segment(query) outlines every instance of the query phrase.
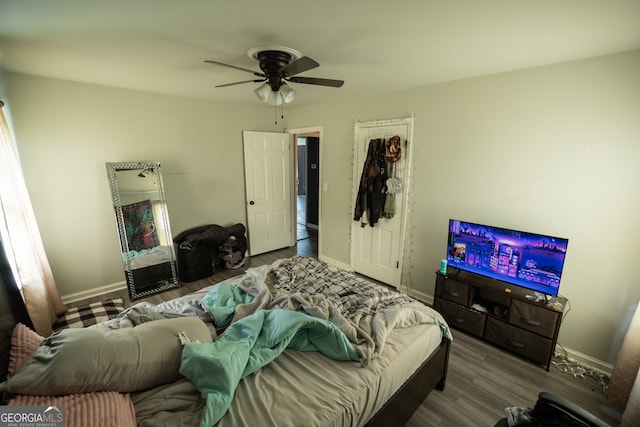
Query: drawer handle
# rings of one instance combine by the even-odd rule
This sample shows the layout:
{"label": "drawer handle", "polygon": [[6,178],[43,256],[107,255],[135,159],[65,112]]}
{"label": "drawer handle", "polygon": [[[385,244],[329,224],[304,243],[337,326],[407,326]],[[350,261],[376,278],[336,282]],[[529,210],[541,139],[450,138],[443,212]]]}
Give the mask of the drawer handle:
{"label": "drawer handle", "polygon": [[456,318],[455,321],[456,323],[463,324],[465,321],[465,319],[463,318]]}
{"label": "drawer handle", "polygon": [[529,319],[522,317],[520,317],[520,320],[529,325],[534,326],[542,326],[542,323],[539,321]]}
{"label": "drawer handle", "polygon": [[459,295],[459,293],[458,292],[448,291],[447,292],[448,294],[454,297],[460,296]]}
{"label": "drawer handle", "polygon": [[506,338],[505,337],[505,341],[511,346],[515,348],[521,349],[525,348],[525,346],[524,344],[512,341],[510,339]]}

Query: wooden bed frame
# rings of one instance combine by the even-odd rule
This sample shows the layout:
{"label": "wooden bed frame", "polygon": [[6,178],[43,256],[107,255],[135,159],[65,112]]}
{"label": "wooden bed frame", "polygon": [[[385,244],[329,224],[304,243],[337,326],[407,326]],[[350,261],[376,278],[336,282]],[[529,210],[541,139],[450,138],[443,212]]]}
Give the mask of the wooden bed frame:
{"label": "wooden bed frame", "polygon": [[[366,425],[371,427],[395,425],[399,426],[405,424],[433,389],[444,390],[448,366],[450,347],[450,342],[444,338],[437,350],[425,361],[393,396]],[[4,381],[6,378],[12,334],[14,327],[19,321],[34,329],[27,313],[21,296],[16,285],[0,241],[0,356],[0,381]],[[4,395],[0,403],[5,404]]]}
{"label": "wooden bed frame", "polygon": [[434,388],[443,391],[445,387],[450,349],[450,340],[443,339],[439,347],[414,373],[392,397],[385,404],[366,425],[370,427],[401,426],[406,424],[416,410]]}

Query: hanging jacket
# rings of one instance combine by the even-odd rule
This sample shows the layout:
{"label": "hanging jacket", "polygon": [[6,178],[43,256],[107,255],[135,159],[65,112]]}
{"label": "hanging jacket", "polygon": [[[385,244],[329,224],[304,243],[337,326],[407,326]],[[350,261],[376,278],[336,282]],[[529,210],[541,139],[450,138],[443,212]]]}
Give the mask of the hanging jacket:
{"label": "hanging jacket", "polygon": [[385,161],[385,143],[384,139],[372,139],[369,144],[367,155],[363,168],[354,211],[354,220],[360,220],[366,212],[367,216],[367,221],[372,228],[380,217],[383,211],[386,197],[386,181],[387,177]]}

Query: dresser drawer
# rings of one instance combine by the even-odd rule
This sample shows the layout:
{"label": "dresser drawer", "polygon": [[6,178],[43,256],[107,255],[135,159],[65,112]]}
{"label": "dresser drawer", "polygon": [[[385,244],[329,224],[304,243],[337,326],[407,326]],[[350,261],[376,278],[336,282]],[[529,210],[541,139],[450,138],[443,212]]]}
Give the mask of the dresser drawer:
{"label": "dresser drawer", "polygon": [[512,300],[509,316],[509,323],[544,336],[549,338],[553,338],[560,318],[560,313],[518,300]]}
{"label": "dresser drawer", "polygon": [[439,275],[437,279],[436,294],[437,296],[457,303],[464,306],[469,306],[473,298],[473,288],[467,284],[450,279],[446,279]]}
{"label": "dresser drawer", "polygon": [[449,325],[466,331],[480,337],[483,335],[486,317],[483,313],[477,312],[452,302],[440,298],[436,298],[434,304],[434,308],[441,313]]}
{"label": "dresser drawer", "polygon": [[489,318],[486,323],[484,338],[488,341],[492,342],[502,347],[541,363],[547,365],[551,357],[552,345],[552,340],[540,336],[515,327],[495,319]]}

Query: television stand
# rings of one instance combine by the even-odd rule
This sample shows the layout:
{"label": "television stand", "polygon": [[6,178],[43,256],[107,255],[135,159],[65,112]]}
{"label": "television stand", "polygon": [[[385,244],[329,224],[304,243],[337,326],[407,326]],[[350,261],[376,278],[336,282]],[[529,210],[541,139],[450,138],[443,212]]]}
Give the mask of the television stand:
{"label": "television stand", "polygon": [[556,344],[563,313],[567,300],[563,297],[550,297],[544,294],[542,299],[532,291],[479,275],[450,267],[445,275],[437,270],[434,303],[434,308],[441,313],[450,325],[545,366],[549,370]]}

